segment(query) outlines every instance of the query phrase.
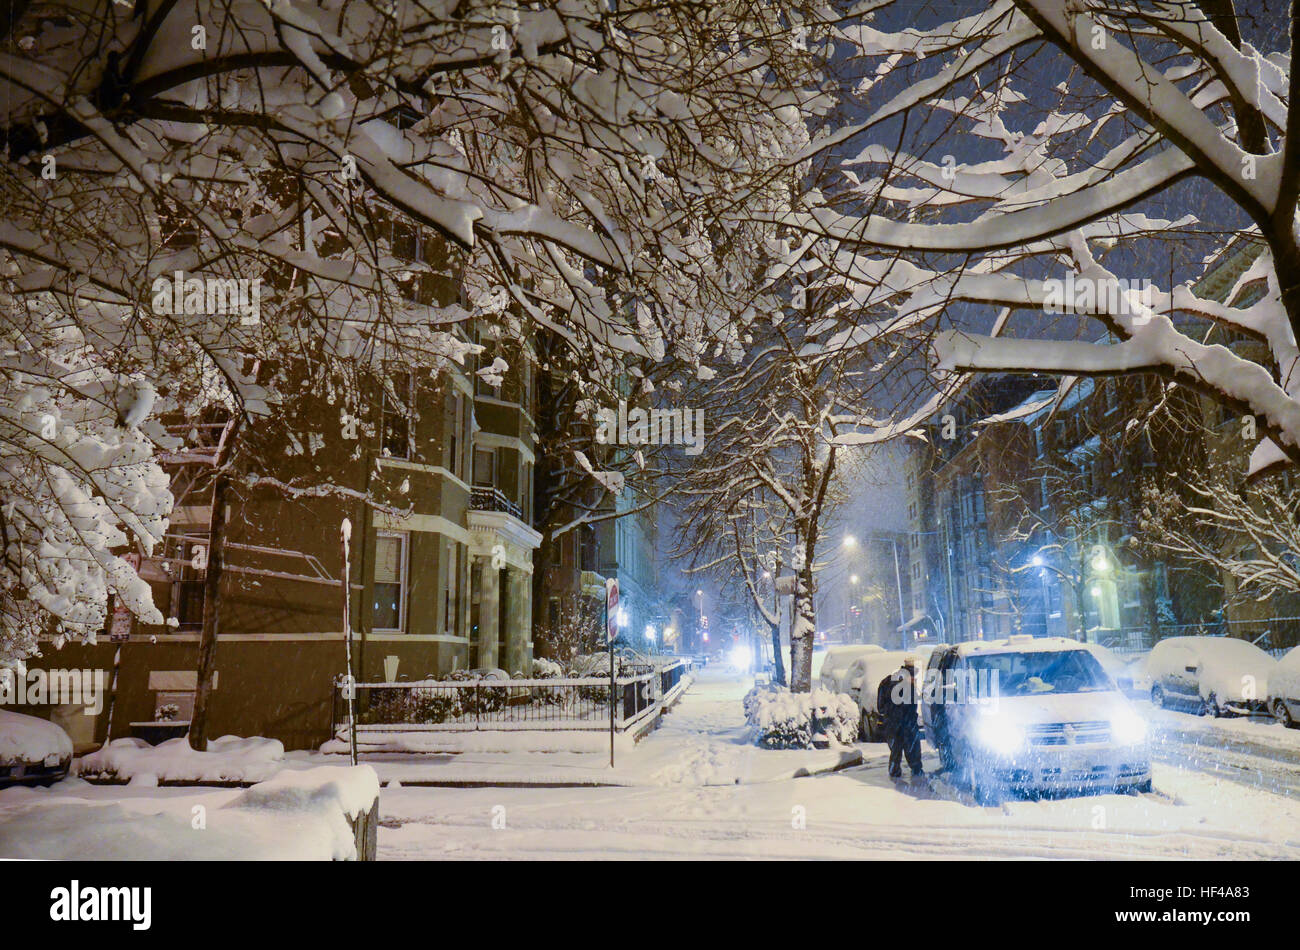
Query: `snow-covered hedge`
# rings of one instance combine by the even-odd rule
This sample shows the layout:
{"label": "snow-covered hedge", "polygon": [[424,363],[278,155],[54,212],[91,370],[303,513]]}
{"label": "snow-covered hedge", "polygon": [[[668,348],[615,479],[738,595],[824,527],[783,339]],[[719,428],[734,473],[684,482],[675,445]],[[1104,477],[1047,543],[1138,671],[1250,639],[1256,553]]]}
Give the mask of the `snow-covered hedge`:
{"label": "snow-covered hedge", "polygon": [[794,749],[813,748],[815,740],[847,745],[855,741],[858,733],[859,709],[850,696],[819,687],[810,693],[793,693],[785,687],[765,685],[755,687],[744,698],[743,703],[752,738],[761,747],[773,749]]}

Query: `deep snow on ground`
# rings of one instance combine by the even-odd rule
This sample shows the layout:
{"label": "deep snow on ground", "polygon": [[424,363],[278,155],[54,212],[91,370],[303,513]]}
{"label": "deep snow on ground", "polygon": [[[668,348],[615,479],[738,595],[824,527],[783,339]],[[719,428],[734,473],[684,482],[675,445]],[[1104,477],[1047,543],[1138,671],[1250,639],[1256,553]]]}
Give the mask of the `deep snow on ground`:
{"label": "deep snow on ground", "polygon": [[[649,770],[659,787],[568,789],[386,789],[381,793],[381,858],[945,858],[1225,858],[1229,859],[1300,858],[1300,800],[1265,782],[1254,788],[1193,762],[1154,765],[1155,792],[1148,795],[1099,795],[1036,801],[1013,799],[997,807],[977,807],[963,791],[936,778],[933,792],[887,778],[885,746],[863,743],[863,765],[814,777],[754,780],[769,767],[758,763],[775,753],[729,744],[743,720],[739,700],[749,683],[717,669],[706,671],[682,705],[640,749],[665,764]],[[1273,743],[1291,745],[1291,734],[1277,735],[1266,722],[1216,726],[1185,716],[1190,724],[1165,720],[1181,714],[1156,712],[1158,741],[1168,753],[1179,728],[1231,733],[1258,727]],[[940,767],[927,745],[924,765],[932,772]],[[717,781],[727,775],[741,778],[740,785]]]}
{"label": "deep snow on ground", "polygon": [[116,739],[98,751],[76,760],[75,773],[82,776],[129,780],[227,782],[260,782],[272,777],[284,768],[285,749],[280,741],[261,737],[246,738],[224,736],[210,741],[206,751],[194,751],[185,737],[171,739],[154,746],[135,738]]}
{"label": "deep snow on ground", "polygon": [[[937,776],[929,788],[887,778],[885,746],[861,743],[854,751],[863,762],[840,771],[795,778],[798,772],[830,768],[843,752],[774,752],[748,745],[740,699],[751,683],[733,671],[707,667],[661,726],[633,749],[620,749],[618,768],[611,770],[603,753],[375,757],[380,778],[432,781],[476,775],[487,781],[611,782],[610,787],[385,787],[380,796],[379,856],[386,859],[475,858],[653,859],[658,858],[1001,858],[1300,859],[1300,734],[1261,720],[1214,720],[1137,705],[1153,721],[1154,794],[1100,795],[1037,801],[1014,799],[995,807],[978,807],[966,792]],[[336,844],[327,827],[312,817],[285,812],[270,835],[258,830],[268,818],[229,807],[242,792],[156,788],[147,780],[127,786],[93,787],[74,778],[48,789],[0,791],[0,856],[328,857]],[[206,805],[209,825],[221,833],[197,839],[189,821],[194,804]],[[290,753],[284,762],[291,771],[339,761],[339,757]],[[86,826],[95,828],[91,852],[77,851]],[[924,765],[932,772],[940,766],[927,745]]]}
{"label": "deep snow on ground", "polygon": [[347,819],[372,805],[380,783],[374,771],[365,765],[354,768],[332,768],[287,772],[247,789],[219,790],[157,787],[156,782],[138,781],[126,786],[93,786],[76,777],[47,788],[0,788],[0,858],[63,860],[330,860],[356,857],[353,831]]}

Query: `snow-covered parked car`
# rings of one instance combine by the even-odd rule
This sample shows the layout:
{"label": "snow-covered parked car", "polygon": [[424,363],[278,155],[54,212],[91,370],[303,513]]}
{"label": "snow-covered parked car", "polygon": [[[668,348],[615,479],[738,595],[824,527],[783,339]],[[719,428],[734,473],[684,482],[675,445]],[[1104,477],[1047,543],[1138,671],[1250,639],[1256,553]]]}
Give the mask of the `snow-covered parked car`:
{"label": "snow-covered parked car", "polygon": [[67,776],[73,753],[73,742],[61,727],[44,719],[0,709],[0,787],[17,784],[50,784]]}
{"label": "snow-covered parked car", "polygon": [[1116,685],[1129,698],[1146,698],[1150,695],[1151,679],[1146,671],[1147,653],[1137,657],[1121,656],[1104,645],[1092,643],[1079,644],[1093,654]]}
{"label": "snow-covered parked car", "polygon": [[1268,713],[1269,679],[1278,665],[1276,660],[1251,642],[1231,637],[1186,636],[1165,638],[1155,645],[1148,659],[1148,670],[1152,678],[1151,700],[1154,705],[1193,711],[1200,715],[1219,715]]}
{"label": "snow-covered parked car", "polygon": [[1145,721],[1120,692],[1092,652],[1073,639],[1014,636],[1003,640],[970,642],[939,648],[932,654],[923,690],[923,717],[927,733],[945,765],[967,783],[980,801],[989,801],[1003,791],[1151,790],[1151,773]]}
{"label": "snow-covered parked car", "polygon": [[870,742],[884,742],[883,717],[877,706],[878,689],[882,680],[899,670],[905,660],[911,658],[918,666],[918,685],[924,661],[915,651],[884,651],[863,656],[854,661],[846,678],[858,684],[850,694],[854,696],[859,708],[861,737]]}
{"label": "snow-covered parked car", "polygon": [[1300,728],[1300,647],[1295,647],[1283,656],[1270,676],[1268,693],[1270,709],[1277,720],[1284,725],[1293,728]]}
{"label": "snow-covered parked car", "polygon": [[856,659],[867,654],[884,652],[883,647],[875,644],[853,644],[829,647],[821,665],[819,678],[816,685],[830,690],[836,693],[851,693],[847,686],[846,675]]}

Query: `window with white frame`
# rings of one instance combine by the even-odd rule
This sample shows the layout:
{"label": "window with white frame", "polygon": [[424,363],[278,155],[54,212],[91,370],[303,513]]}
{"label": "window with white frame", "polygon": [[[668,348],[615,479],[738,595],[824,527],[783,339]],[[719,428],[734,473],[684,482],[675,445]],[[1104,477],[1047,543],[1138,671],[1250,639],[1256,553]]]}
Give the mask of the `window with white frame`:
{"label": "window with white frame", "polygon": [[455,636],[459,631],[459,610],[460,606],[459,591],[459,579],[460,545],[453,540],[444,539],[442,545],[442,554],[440,570],[440,586],[443,593],[443,634]]}
{"label": "window with white frame", "polygon": [[377,536],[374,573],[372,626],[373,630],[398,631],[403,630],[405,613],[408,536],[402,533],[381,533]]}

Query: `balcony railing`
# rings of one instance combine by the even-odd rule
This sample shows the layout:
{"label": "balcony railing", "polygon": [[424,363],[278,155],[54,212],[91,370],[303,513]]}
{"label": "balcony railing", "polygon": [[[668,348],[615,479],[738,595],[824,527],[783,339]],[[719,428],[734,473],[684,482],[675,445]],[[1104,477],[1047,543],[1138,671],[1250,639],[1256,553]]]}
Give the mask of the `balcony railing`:
{"label": "balcony railing", "polygon": [[498,489],[492,486],[473,486],[471,493],[471,509],[476,510],[508,513],[517,519],[521,519],[521,508],[510,500]]}

